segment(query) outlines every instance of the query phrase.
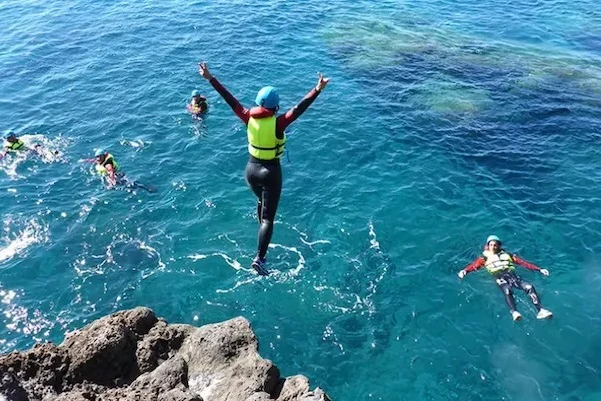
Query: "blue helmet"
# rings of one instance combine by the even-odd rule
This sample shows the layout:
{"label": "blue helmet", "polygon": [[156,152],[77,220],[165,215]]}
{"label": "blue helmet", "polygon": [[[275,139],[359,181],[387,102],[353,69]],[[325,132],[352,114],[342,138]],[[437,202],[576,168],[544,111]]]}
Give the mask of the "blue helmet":
{"label": "blue helmet", "polygon": [[105,154],[108,152],[103,148],[98,148],[95,152],[95,157],[97,157]]}
{"label": "blue helmet", "polygon": [[15,135],[15,132],[10,129],[8,129],[4,131],[4,138],[8,138]]}
{"label": "blue helmet", "polygon": [[499,243],[500,245],[501,241],[500,238],[498,236],[494,235],[490,235],[487,239],[486,244],[488,244],[492,241],[495,241]]}
{"label": "blue helmet", "polygon": [[255,101],[256,105],[269,109],[277,109],[279,106],[279,96],[277,92],[274,87],[270,86],[266,86],[261,89],[257,94]]}
{"label": "blue helmet", "polygon": [[198,90],[193,90],[191,94],[191,97],[199,96],[200,94]]}

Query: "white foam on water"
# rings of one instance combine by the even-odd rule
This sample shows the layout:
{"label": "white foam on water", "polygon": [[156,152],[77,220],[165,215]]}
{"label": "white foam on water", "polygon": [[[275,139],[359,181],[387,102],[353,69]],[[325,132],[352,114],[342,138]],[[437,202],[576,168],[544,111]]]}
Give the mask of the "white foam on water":
{"label": "white foam on water", "polygon": [[10,304],[16,296],[17,295],[15,291],[11,290],[6,291],[4,290],[0,290],[0,297],[2,297],[2,298],[1,302],[4,304]]}
{"label": "white foam on water", "polygon": [[124,146],[129,146],[133,148],[143,148],[146,144],[145,142],[140,139],[130,140],[126,139],[122,139],[121,141],[120,139],[120,144]]}
{"label": "white foam on water", "polygon": [[20,153],[12,153],[5,156],[0,160],[0,169],[6,173],[6,175],[12,179],[24,178],[24,176],[19,176],[17,172],[17,168],[22,161],[26,160],[26,155],[24,151]]}
{"label": "white foam on water", "polygon": [[[41,134],[26,134],[19,137],[21,138],[27,147],[33,151],[31,152],[23,153],[25,154],[29,153],[28,157],[36,158],[46,164],[54,163],[61,161],[66,162],[64,152],[70,141],[64,137],[57,137],[52,139],[48,138]],[[40,147],[36,149],[34,145],[40,145]]]}
{"label": "white foam on water", "polygon": [[6,234],[5,239],[8,244],[4,247],[0,248],[0,262],[7,261],[23,251],[31,245],[36,243],[47,242],[49,239],[49,232],[48,227],[39,223],[33,219],[26,223],[25,227],[15,236],[10,236],[11,232],[10,225],[15,221],[8,219],[4,221]]}
{"label": "white foam on water", "polygon": [[137,240],[135,241],[138,245],[139,249],[143,250],[148,252],[150,258],[151,257],[156,257],[158,260],[157,265],[158,263],[158,270],[163,272],[166,266],[164,262],[163,262],[161,258],[161,254],[154,248],[148,245],[145,242]]}
{"label": "white foam on water", "polygon": [[211,257],[218,256],[222,258],[227,264],[236,270],[247,270],[249,269],[244,269],[240,263],[236,260],[223,253],[218,252],[206,255],[200,254],[196,254],[187,256],[188,259],[191,259],[195,261],[205,259]]}
{"label": "white foam on water", "polygon": [[288,271],[288,274],[293,277],[298,275],[305,266],[306,261],[302,253],[295,247],[289,247],[284,245],[278,244],[272,243],[274,244],[269,244],[269,248],[281,248],[294,253],[298,255],[298,262],[296,267]]}
{"label": "white foam on water", "polygon": [[238,247],[238,243],[234,240],[230,238],[229,237],[227,234],[220,234],[218,237],[218,239],[225,239],[229,242],[233,244],[237,247]]}
{"label": "white foam on water", "polygon": [[248,279],[240,281],[237,281],[232,288],[226,289],[218,289],[217,288],[216,293],[229,293],[234,291],[239,287],[246,284],[253,283],[257,281],[262,277],[258,276],[255,276]]}
{"label": "white foam on water", "polygon": [[209,257],[210,255],[194,254],[195,255],[190,255],[186,257],[190,259],[191,259],[195,261],[197,260],[201,260]]}
{"label": "white foam on water", "polygon": [[185,184],[182,180],[179,179],[177,180],[172,181],[172,185],[176,190],[181,191],[186,191],[187,188]]}
{"label": "white foam on water", "polygon": [[332,243],[328,240],[324,240],[306,241],[304,238],[300,237],[301,242],[302,242],[306,245],[310,246],[310,247],[317,244],[330,244]]}

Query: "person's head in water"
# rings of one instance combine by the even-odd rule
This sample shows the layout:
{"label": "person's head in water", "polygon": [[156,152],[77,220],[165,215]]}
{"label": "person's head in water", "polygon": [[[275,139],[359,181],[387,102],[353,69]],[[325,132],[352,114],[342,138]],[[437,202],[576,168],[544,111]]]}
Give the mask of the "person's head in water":
{"label": "person's head in water", "polygon": [[191,99],[190,103],[194,106],[199,108],[203,111],[207,109],[206,101],[206,97],[200,94],[198,90],[193,90],[191,94]]}
{"label": "person's head in water", "polygon": [[108,153],[105,149],[101,148],[100,148],[96,150],[95,154],[95,158],[97,163],[102,163],[104,162],[106,158]]}
{"label": "person's head in water", "polygon": [[12,143],[16,143],[19,140],[15,133],[12,131],[7,131],[5,134],[5,138],[8,142]]}
{"label": "person's head in water", "polygon": [[271,86],[266,86],[258,91],[255,101],[256,105],[273,111],[275,114],[279,109],[279,96],[275,88]]}
{"label": "person's head in water", "polygon": [[501,249],[501,242],[498,236],[494,235],[490,235],[487,239],[487,243],[486,245],[489,251],[490,251],[494,253],[498,253]]}

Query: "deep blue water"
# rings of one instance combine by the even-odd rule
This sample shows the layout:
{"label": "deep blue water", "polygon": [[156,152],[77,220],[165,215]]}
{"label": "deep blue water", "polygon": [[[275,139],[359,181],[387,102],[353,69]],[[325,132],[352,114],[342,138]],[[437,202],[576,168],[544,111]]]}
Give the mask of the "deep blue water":
{"label": "deep blue water", "polygon": [[[274,360],[284,375],[303,373],[337,400],[547,400],[592,401],[601,399],[600,291],[601,177],[601,6],[593,0],[570,2],[447,1],[265,2],[215,1],[208,2],[38,1],[3,0],[0,4],[0,128],[27,133],[25,139],[60,151],[62,156],[6,158],[0,162],[0,201],[3,207],[0,247],[0,352],[29,348],[37,341],[61,341],[65,332],[117,310],[146,304],[169,321],[200,325],[242,315],[250,320],[260,340],[262,356]],[[269,83],[279,89],[283,110],[295,105],[316,82],[319,71],[332,81],[306,113],[291,126],[284,169],[284,190],[268,260],[273,275],[259,279],[248,267],[256,248],[255,202],[243,179],[246,156],[244,127],[218,95],[197,73],[196,62],[207,60],[212,72],[248,107],[260,87]],[[460,283],[455,273],[478,256],[487,234],[501,235],[507,248],[552,271],[548,279],[524,269],[521,276],[535,284],[546,306],[556,314],[553,320],[540,322],[524,294],[516,294],[524,321],[512,322],[500,292],[485,272],[474,273]],[[158,186],[157,194],[107,191],[82,161],[101,146],[109,148],[130,177]],[[193,121],[184,110],[192,88],[207,95],[211,110],[203,121]]]}

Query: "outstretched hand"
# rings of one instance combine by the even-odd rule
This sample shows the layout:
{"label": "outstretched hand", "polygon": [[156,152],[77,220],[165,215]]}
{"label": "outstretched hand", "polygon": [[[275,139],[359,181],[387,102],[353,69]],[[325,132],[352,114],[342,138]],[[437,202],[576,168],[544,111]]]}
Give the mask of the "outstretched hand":
{"label": "outstretched hand", "polygon": [[315,88],[318,92],[322,91],[327,85],[329,83],[330,79],[331,78],[324,78],[323,74],[319,73],[318,74],[318,82]]}
{"label": "outstretched hand", "polygon": [[545,276],[549,276],[550,272],[546,269],[542,269],[540,270],[541,274],[543,274]]}
{"label": "outstretched hand", "polygon": [[467,272],[464,270],[462,270],[458,272],[458,276],[461,280],[462,279],[466,276]]}
{"label": "outstretched hand", "polygon": [[208,66],[206,62],[203,62],[198,64],[199,68],[199,74],[204,78],[208,80],[212,79],[213,77],[208,68]]}

